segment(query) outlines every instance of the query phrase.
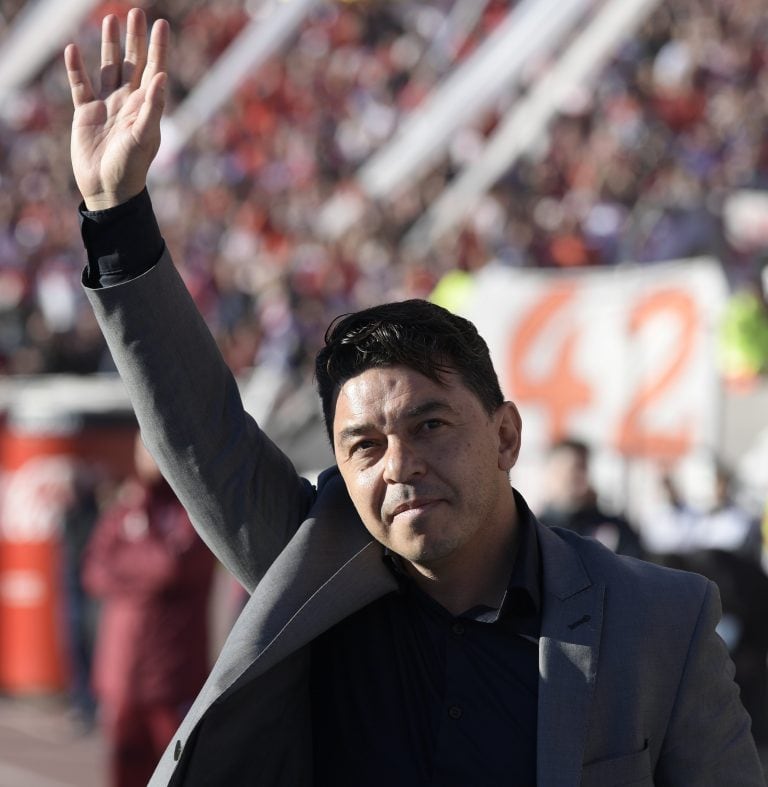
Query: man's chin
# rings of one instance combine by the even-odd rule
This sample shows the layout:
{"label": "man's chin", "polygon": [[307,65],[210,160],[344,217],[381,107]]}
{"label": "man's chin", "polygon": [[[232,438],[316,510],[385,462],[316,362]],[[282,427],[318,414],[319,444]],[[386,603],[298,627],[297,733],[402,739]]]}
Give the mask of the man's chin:
{"label": "man's chin", "polygon": [[454,544],[449,544],[443,541],[437,543],[425,537],[421,537],[402,544],[390,546],[390,549],[395,552],[403,559],[419,567],[428,568],[438,565],[452,554],[455,548]]}

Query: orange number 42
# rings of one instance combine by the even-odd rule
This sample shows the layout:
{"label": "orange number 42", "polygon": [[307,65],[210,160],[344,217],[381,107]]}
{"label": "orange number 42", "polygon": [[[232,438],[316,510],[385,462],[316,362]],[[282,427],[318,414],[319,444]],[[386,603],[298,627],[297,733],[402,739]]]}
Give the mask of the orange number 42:
{"label": "orange number 42", "polygon": [[[510,341],[506,367],[508,371],[507,388],[516,402],[540,407],[548,414],[548,440],[554,441],[568,434],[575,417],[595,403],[595,392],[590,380],[576,368],[575,357],[582,336],[577,322],[568,321],[547,371],[535,376],[530,373],[529,361],[540,345],[544,332],[573,304],[577,294],[577,284],[562,284],[547,291],[523,317]],[[664,396],[684,371],[694,347],[698,321],[696,301],[683,291],[671,288],[647,294],[630,309],[627,331],[630,341],[655,319],[667,314],[679,322],[680,330],[667,362],[639,384],[630,396],[619,418],[612,440],[613,447],[625,455],[664,459],[678,459],[692,448],[693,431],[689,421],[669,430],[655,429],[648,425],[648,413],[662,402]]]}

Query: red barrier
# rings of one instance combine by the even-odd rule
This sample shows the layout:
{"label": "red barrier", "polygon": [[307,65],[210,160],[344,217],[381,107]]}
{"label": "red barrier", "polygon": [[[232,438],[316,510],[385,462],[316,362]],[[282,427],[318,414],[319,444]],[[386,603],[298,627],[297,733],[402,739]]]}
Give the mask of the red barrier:
{"label": "red barrier", "polygon": [[0,690],[12,693],[40,693],[61,691],[68,683],[68,666],[61,577],[60,533],[62,516],[71,492],[75,464],[79,460],[100,465],[105,473],[119,478],[130,472],[135,425],[122,390],[112,385],[90,385],[87,380],[56,379],[21,385],[7,403],[7,411],[0,428],[0,629]]}

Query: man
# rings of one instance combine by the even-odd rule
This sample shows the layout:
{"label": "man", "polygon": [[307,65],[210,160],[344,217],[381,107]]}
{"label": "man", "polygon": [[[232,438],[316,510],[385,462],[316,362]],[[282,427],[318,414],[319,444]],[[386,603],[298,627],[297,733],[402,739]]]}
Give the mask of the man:
{"label": "man", "polygon": [[94,683],[103,730],[108,743],[108,770],[110,787],[143,787],[148,782],[159,759],[204,682],[209,666],[208,606],[215,565],[212,554],[195,532],[185,512],[138,436],[134,446],[134,475],[125,481],[97,523],[83,558],[83,582],[88,592],[103,602],[95,646]]}
{"label": "man", "polygon": [[547,525],[565,528],[599,541],[614,552],[635,557],[643,557],[643,550],[638,536],[624,517],[605,512],[599,505],[597,493],[590,482],[590,449],[583,441],[573,438],[563,438],[554,443],[550,448],[545,469],[545,504],[539,515],[540,520]]}
{"label": "man", "polygon": [[332,327],[317,362],[318,385],[337,463],[312,488],[242,409],[236,385],[165,252],[144,188],[147,169],[157,148],[169,30],[158,21],[148,45],[145,17],[135,8],[129,16],[124,60],[114,17],[103,22],[101,98],[95,95],[76,47],[67,47],[66,60],[75,108],[72,144],[74,173],[85,202],[83,230],[89,257],[84,282],[154,455],[209,546],[252,594],[207,681],[155,772],[152,785],[468,785],[763,784],[762,774],[724,646],[713,631],[720,611],[715,587],[702,578],[620,558],[590,540],[540,527],[508,481],[519,452],[521,425],[515,405],[504,401],[484,343],[470,323],[422,301],[391,304],[346,317]]}

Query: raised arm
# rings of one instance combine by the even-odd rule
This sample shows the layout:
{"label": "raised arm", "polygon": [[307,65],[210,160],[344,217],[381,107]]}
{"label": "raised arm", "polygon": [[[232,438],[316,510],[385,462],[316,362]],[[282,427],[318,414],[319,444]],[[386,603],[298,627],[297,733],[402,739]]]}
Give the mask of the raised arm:
{"label": "raised arm", "polygon": [[119,21],[114,14],[103,19],[100,76],[97,93],[88,75],[81,53],[76,45],[70,44],[65,51],[65,61],[74,107],[71,143],[72,162],[75,180],[89,211],[103,210],[122,203],[143,191],[150,165],[158,150],[160,142],[160,121],[163,110],[170,28],[165,20],[157,20],[148,43],[147,19],[142,9],[134,8],[128,13],[125,51],[122,55]]}
{"label": "raised arm", "polygon": [[[121,53],[119,24],[114,16],[105,17],[102,30],[101,83],[97,94],[88,78],[81,54],[74,45],[66,48],[65,59],[75,107],[72,136],[72,157],[75,176],[89,212],[82,216],[89,262],[84,280],[87,294],[119,372],[128,390],[145,442],[203,539],[246,588],[251,591],[305,518],[314,499],[314,488],[297,474],[288,458],[267,438],[243,408],[236,382],[160,239],[157,255],[145,257],[147,224],[136,218],[152,210],[144,190],[148,170],[159,145],[169,34],[167,22],[156,22],[149,40],[144,12],[134,8],[129,14],[124,58]],[[99,225],[99,253],[87,244],[94,231],[94,225]],[[125,241],[138,235],[139,243]]]}

